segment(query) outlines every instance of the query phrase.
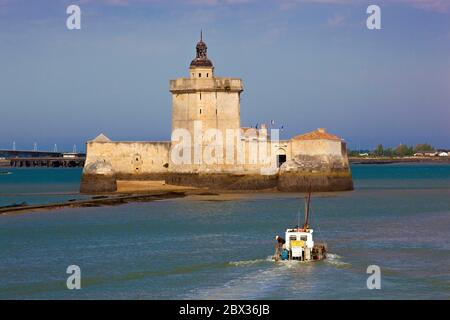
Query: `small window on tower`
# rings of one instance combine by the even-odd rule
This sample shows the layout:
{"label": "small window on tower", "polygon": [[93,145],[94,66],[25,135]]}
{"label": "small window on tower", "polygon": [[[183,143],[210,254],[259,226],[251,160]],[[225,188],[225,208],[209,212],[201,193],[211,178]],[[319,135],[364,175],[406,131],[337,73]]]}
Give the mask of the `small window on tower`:
{"label": "small window on tower", "polygon": [[199,78],[201,78],[201,73],[199,73]]}
{"label": "small window on tower", "polygon": [[207,73],[207,77],[209,77],[209,73]]}
{"label": "small window on tower", "polygon": [[202,109],[200,109],[200,114],[202,114]]}

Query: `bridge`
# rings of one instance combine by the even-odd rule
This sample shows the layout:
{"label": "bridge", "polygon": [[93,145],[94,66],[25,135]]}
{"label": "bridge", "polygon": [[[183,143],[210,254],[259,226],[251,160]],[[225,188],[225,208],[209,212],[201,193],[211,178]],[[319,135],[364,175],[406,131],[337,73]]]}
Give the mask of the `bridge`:
{"label": "bridge", "polygon": [[85,162],[86,155],[83,153],[68,153],[60,152],[40,151],[18,150],[0,150],[0,167],[83,167]]}

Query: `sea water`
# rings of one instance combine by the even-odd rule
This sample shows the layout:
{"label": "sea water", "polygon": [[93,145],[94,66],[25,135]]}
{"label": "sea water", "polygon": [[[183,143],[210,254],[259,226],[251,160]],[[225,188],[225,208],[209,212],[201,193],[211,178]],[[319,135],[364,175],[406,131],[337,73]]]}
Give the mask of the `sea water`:
{"label": "sea water", "polygon": [[[269,259],[274,250],[276,234],[283,235],[286,228],[297,225],[299,209],[303,208],[303,199],[290,194],[282,195],[258,194],[231,201],[212,201],[190,200],[186,198],[112,206],[64,209],[0,216],[0,299],[282,299],[450,299],[450,165],[389,164],[385,165],[352,165],[355,189],[351,192],[316,194],[313,198],[310,224],[314,229],[315,240],[328,243],[329,252],[327,260],[311,263],[285,262],[274,263]],[[77,169],[15,169],[11,175],[0,175],[0,205],[21,201],[32,203],[45,203],[76,197],[81,171]],[[78,265],[81,270],[81,290],[67,290],[68,265]],[[381,289],[368,290],[367,285],[367,267],[375,264],[381,269]]]}

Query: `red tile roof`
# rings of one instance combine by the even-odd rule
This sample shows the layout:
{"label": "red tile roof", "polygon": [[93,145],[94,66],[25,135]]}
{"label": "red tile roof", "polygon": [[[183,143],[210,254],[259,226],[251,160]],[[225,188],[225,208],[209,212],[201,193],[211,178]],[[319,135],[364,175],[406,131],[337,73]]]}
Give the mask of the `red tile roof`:
{"label": "red tile roof", "polygon": [[339,137],[335,135],[326,132],[325,128],[320,128],[316,130],[311,132],[295,136],[291,139],[298,140],[316,140],[320,139],[331,140],[341,141],[343,140]]}

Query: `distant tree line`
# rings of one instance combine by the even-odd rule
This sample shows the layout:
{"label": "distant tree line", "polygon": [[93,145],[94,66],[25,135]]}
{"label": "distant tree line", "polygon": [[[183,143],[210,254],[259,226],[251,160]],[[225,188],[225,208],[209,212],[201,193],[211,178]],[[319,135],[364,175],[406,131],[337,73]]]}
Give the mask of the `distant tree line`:
{"label": "distant tree line", "polygon": [[433,146],[429,144],[426,143],[422,144],[418,144],[415,146],[409,146],[405,144],[401,144],[394,148],[389,147],[385,148],[382,144],[378,144],[374,150],[353,150],[349,151],[349,156],[358,156],[362,154],[368,154],[369,156],[384,157],[398,157],[413,156],[415,153],[435,150]]}

